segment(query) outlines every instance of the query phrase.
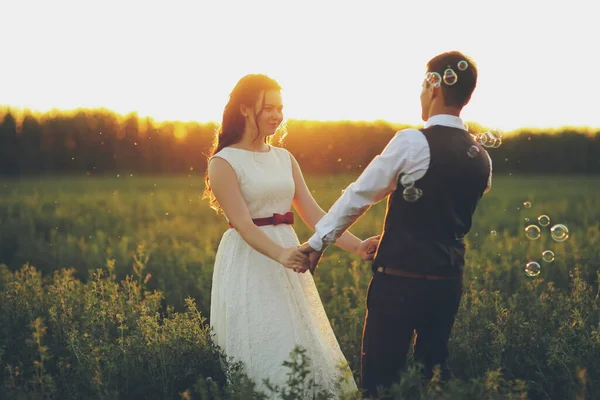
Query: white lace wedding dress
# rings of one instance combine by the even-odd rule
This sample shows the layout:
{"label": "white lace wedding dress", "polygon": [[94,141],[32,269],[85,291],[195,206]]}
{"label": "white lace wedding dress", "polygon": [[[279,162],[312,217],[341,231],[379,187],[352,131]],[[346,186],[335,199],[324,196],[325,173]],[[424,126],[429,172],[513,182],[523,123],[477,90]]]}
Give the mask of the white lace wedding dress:
{"label": "white lace wedding dress", "polygon": [[[210,324],[214,331],[216,343],[223,349],[227,356],[244,363],[244,370],[257,384],[257,388],[265,393],[270,393],[263,384],[263,379],[269,379],[272,384],[285,386],[289,369],[282,366],[283,362],[290,359],[290,354],[296,345],[303,347],[311,361],[311,377],[318,386],[316,391],[325,390],[333,400],[341,398],[343,393],[356,391],[356,384],[346,366],[345,371],[348,378],[339,385],[340,377],[344,375],[337,365],[346,362],[327,317],[311,273],[298,274],[256,251],[245,242],[235,229],[228,229],[223,235],[217,251],[213,275],[211,299]],[[252,218],[270,217],[275,213],[284,214],[290,210],[295,189],[292,173],[290,154],[284,148],[271,147],[269,152],[254,152],[233,148],[225,148],[214,155],[224,159],[233,167]],[[272,240],[285,247],[297,246],[300,242],[291,224],[279,224],[260,227]],[[312,392],[306,394],[306,398],[312,398]]]}

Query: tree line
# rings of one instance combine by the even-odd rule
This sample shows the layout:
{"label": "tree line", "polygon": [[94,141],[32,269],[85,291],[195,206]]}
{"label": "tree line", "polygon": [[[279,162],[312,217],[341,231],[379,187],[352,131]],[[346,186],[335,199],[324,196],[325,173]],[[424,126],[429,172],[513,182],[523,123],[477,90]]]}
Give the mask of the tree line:
{"label": "tree line", "polygon": [[[204,171],[217,126],[215,123],[179,122],[157,122],[150,118],[131,113],[123,116],[105,109],[99,109],[37,113],[6,108],[0,111],[0,176],[13,176],[83,174],[90,176],[118,174],[182,174],[191,171]],[[294,154],[304,171],[309,174],[358,173],[383,149],[395,132],[408,126],[379,121],[372,122],[338,121],[332,122],[291,120],[286,123],[286,136],[280,144]],[[570,174],[600,174],[600,129],[594,131],[586,128],[562,128],[553,130],[519,130],[506,135],[500,148],[488,149],[493,159],[495,173]],[[475,133],[483,131],[485,127],[470,123],[470,132]]]}

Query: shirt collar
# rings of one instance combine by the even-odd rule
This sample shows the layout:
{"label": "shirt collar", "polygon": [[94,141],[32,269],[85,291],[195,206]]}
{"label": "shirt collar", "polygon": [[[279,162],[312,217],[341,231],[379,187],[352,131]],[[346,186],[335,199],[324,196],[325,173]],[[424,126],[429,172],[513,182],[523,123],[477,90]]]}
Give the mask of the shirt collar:
{"label": "shirt collar", "polygon": [[439,125],[461,129],[467,129],[461,118],[459,117],[447,114],[439,114],[430,117],[426,122],[424,128],[428,128],[435,125]]}

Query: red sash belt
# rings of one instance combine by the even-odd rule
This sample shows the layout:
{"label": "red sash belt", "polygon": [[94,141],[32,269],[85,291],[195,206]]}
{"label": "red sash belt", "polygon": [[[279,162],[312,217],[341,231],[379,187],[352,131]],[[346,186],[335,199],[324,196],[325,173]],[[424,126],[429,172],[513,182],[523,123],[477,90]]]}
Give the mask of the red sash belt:
{"label": "red sash belt", "polygon": [[[268,217],[253,219],[254,224],[258,226],[274,225],[283,224],[293,224],[294,220],[294,213],[290,211],[285,214],[274,213],[272,217]],[[233,228],[233,226],[230,222],[228,227]]]}

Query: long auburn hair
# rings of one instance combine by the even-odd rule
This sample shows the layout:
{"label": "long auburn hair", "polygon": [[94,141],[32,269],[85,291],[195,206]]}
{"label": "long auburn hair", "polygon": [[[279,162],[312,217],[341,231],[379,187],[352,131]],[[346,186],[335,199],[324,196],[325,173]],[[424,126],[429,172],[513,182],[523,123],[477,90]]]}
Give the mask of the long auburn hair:
{"label": "long auburn hair", "polygon": [[[229,99],[224,109],[221,123],[216,130],[211,150],[208,155],[208,161],[214,155],[226,147],[232,145],[241,141],[243,134],[246,121],[240,111],[240,106],[251,106],[255,117],[256,130],[258,133],[257,117],[262,113],[262,109],[264,105],[264,92],[271,90],[280,91],[281,87],[278,82],[264,74],[248,74],[239,80],[229,95]],[[208,199],[210,206],[218,213],[222,211],[211,189],[207,169],[205,176],[205,187],[203,199]],[[278,129],[279,142],[281,142],[286,133],[284,123]],[[254,109],[259,98],[263,92],[262,103],[258,112]],[[272,136],[265,138],[265,143],[270,144],[274,140]]]}

